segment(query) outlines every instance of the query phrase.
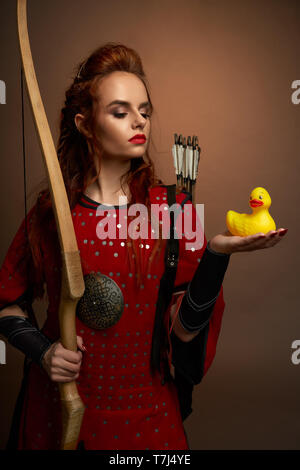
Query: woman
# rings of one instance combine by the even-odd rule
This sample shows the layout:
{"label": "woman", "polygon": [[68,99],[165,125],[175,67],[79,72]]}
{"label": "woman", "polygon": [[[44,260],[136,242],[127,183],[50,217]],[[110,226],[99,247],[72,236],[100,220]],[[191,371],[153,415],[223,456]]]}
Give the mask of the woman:
{"label": "woman", "polygon": [[[151,347],[160,281],[164,272],[164,255],[166,244],[159,224],[159,236],[156,240],[148,234],[141,242],[133,237],[116,235],[103,239],[99,235],[109,218],[114,219],[119,230],[132,218],[126,210],[135,203],[143,204],[149,209],[146,224],[153,232],[150,217],[152,205],[167,202],[166,188],[155,174],[153,164],[148,154],[152,105],[141,60],[135,51],[122,45],[109,43],[95,51],[79,68],[73,83],[67,91],[65,105],[61,113],[60,135],[57,150],[69,200],[86,282],[92,273],[101,274],[119,300],[112,308],[113,324],[104,328],[94,324],[84,303],[79,304],[76,321],[78,337],[78,352],[65,350],[59,340],[58,309],[60,281],[60,251],[48,189],[42,191],[27,218],[29,222],[29,244],[26,238],[25,220],[21,225],[9,249],[1,270],[1,293],[0,332],[27,356],[26,377],[18,405],[20,420],[16,412],[12,435],[17,431],[17,449],[59,449],[61,419],[57,383],[75,381],[86,408],[79,439],[84,449],[189,449],[182,422],[182,405],[179,401],[180,384],[172,374],[165,374],[153,360]],[[255,250],[275,245],[286,231],[282,229],[266,235],[259,234],[249,237],[230,236],[229,231],[213,237],[208,244],[205,237],[202,248],[185,250],[185,236],[180,239],[180,253],[174,291],[178,292],[188,284],[187,292],[174,297],[165,315],[166,335],[172,319],[172,352],[169,336],[170,351],[163,350],[163,359],[168,358],[183,376],[189,377],[190,362],[182,359],[185,345],[193,345],[190,351],[201,359],[201,376],[205,374],[214,357],[224,308],[222,283],[230,256],[234,252]],[[46,321],[41,332],[35,327],[31,307],[33,299],[43,296],[45,283],[49,301]],[[195,221],[196,211],[184,191],[178,191],[175,202],[190,209]]]}

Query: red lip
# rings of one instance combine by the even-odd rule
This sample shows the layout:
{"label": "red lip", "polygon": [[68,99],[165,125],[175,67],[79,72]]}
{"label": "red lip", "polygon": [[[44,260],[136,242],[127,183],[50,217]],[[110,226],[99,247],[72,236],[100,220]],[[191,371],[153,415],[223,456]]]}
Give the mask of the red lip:
{"label": "red lip", "polygon": [[130,139],[129,138],[129,142],[143,143],[147,140],[145,135],[143,134],[138,134],[134,136]]}
{"label": "red lip", "polygon": [[262,205],[263,205],[263,201],[255,199],[252,199],[250,202],[250,206],[253,207],[258,207]]}

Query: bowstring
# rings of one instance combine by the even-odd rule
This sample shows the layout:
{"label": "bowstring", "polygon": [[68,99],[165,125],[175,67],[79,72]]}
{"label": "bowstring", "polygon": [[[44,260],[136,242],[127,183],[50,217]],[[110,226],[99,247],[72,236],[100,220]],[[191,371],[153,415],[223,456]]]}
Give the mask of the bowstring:
{"label": "bowstring", "polygon": [[23,173],[24,195],[24,207],[25,227],[25,231],[26,235],[27,243],[29,243],[29,239],[27,221],[27,191],[26,170],[25,145],[25,129],[24,108],[24,84],[23,73],[23,69],[21,66],[21,105],[22,127],[22,144],[23,166]]}

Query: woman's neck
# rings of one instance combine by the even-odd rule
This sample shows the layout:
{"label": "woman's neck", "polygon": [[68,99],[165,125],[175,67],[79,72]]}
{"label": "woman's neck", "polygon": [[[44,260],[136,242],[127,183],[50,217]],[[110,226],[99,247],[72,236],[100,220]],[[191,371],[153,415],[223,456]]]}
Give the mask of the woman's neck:
{"label": "woman's neck", "polygon": [[[101,164],[101,170],[97,180],[87,187],[85,194],[96,202],[109,205],[122,205],[128,203],[130,198],[128,185],[126,183],[123,185],[124,191],[121,187],[121,178],[130,168],[130,160],[123,161],[110,159],[102,159]],[[126,196],[127,200],[124,199]]]}

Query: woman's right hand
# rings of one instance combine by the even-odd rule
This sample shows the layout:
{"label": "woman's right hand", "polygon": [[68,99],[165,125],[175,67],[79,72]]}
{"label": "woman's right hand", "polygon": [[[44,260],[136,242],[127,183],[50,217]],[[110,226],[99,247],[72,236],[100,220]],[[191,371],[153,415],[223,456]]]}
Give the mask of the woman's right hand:
{"label": "woman's right hand", "polygon": [[72,382],[78,378],[82,359],[82,351],[86,351],[86,350],[81,337],[77,336],[77,345],[80,350],[76,352],[71,351],[64,348],[60,341],[54,342],[46,352],[42,360],[42,364],[52,381],[63,383]]}

